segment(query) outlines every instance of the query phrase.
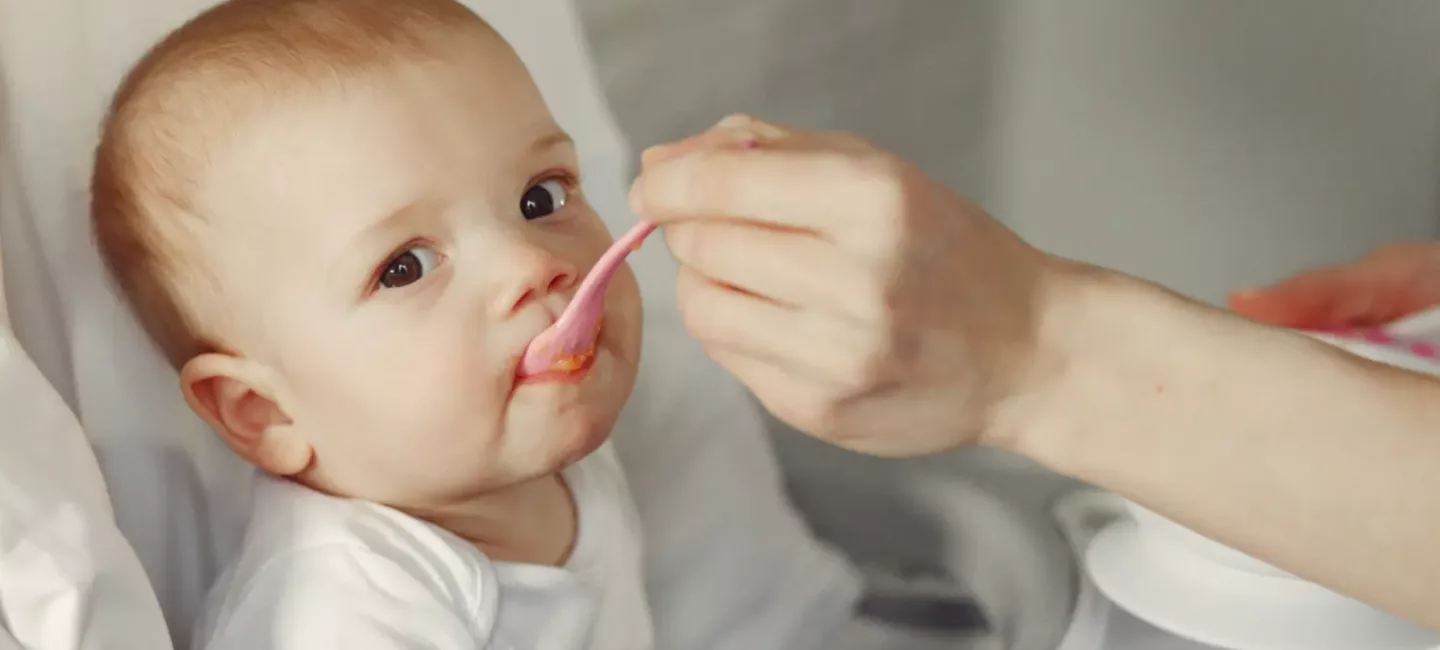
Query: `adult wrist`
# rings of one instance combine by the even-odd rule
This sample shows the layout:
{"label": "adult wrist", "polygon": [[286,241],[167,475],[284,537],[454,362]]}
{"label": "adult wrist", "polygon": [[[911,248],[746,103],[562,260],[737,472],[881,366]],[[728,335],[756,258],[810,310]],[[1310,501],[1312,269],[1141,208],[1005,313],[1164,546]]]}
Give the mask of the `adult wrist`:
{"label": "adult wrist", "polygon": [[1035,299],[1036,320],[1031,350],[1008,395],[999,403],[987,443],[1013,451],[1063,474],[1074,476],[1090,474],[1084,466],[1097,451],[1087,440],[1097,432],[1117,435],[1116,426],[1140,426],[1131,407],[1165,389],[1170,377],[1192,378],[1220,372],[1207,365],[1221,362],[1200,352],[1232,318],[1146,281],[1095,266],[1055,258],[1048,263]]}

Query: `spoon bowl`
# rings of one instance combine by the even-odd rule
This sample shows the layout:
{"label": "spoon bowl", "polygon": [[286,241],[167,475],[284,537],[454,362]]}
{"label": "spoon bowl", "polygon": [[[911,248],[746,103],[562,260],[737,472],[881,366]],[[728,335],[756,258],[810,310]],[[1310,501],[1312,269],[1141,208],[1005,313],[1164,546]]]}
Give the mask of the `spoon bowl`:
{"label": "spoon bowl", "polygon": [[656,224],[641,222],[617,239],[600,258],[583,281],[572,300],[557,320],[533,339],[527,347],[520,364],[519,371],[520,376],[533,376],[547,373],[570,374],[587,367],[592,358],[602,319],[604,295],[611,279],[630,252],[638,249],[640,245],[656,228]]}

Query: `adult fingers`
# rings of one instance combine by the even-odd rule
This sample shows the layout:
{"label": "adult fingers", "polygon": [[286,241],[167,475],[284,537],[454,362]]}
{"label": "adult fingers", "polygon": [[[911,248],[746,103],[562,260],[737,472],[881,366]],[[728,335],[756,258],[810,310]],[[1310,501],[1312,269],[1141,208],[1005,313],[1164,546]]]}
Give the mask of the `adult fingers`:
{"label": "adult fingers", "polygon": [[822,382],[817,382],[807,376],[795,374],[789,369],[770,360],[723,348],[707,349],[707,354],[751,391],[766,410],[785,423],[801,431],[832,442],[837,425],[834,389]]}
{"label": "adult fingers", "polygon": [[732,221],[693,221],[675,223],[665,228],[665,236],[672,253],[682,265],[710,279],[788,306],[823,310],[854,320],[866,319],[874,309],[868,289],[875,281],[875,273],[868,273],[865,262],[847,254],[832,243],[807,232],[779,229]]}
{"label": "adult fingers", "polygon": [[724,351],[766,361],[810,382],[831,388],[835,396],[851,395],[885,381],[889,374],[891,360],[885,356],[883,342],[871,340],[871,330],[820,312],[792,308],[715,283],[683,266],[677,280],[678,304],[687,330],[711,353]]}
{"label": "adult fingers", "polygon": [[763,141],[772,141],[792,132],[789,128],[760,120],[744,114],[732,114],[705,131],[674,142],[660,144],[647,148],[641,155],[642,170],[696,150],[712,147],[734,147],[743,148],[757,145]]}
{"label": "adult fingers", "polygon": [[645,219],[664,224],[685,220],[727,218],[748,220],[788,228],[865,237],[853,227],[897,215],[904,198],[898,173],[886,165],[887,156],[784,141],[749,149],[709,148],[690,151],[644,171],[631,189],[631,207]]}
{"label": "adult fingers", "polygon": [[[830,443],[861,453],[882,457],[911,457],[953,449],[953,435],[934,435],[936,431],[950,431],[960,425],[946,408],[936,406],[954,401],[953,387],[945,386],[909,391],[889,391],[859,399],[847,399],[832,385],[814,380],[765,358],[725,349],[706,349],[709,356],[744,384],[771,414],[798,430]],[[897,413],[904,413],[908,424],[904,429],[896,430]]]}
{"label": "adult fingers", "polygon": [[716,127],[676,142],[653,146],[643,151],[641,155],[641,169],[647,170],[683,155],[704,149],[725,147],[738,148],[749,148],[758,144],[758,140],[752,130],[742,127]]}

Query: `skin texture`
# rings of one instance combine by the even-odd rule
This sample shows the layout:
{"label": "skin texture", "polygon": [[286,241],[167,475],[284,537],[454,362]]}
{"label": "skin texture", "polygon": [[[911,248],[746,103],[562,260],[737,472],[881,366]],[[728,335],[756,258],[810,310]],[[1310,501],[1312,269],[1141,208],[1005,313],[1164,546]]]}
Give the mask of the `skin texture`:
{"label": "skin texture", "polygon": [[[647,151],[630,199],[642,218],[660,223],[681,266],[679,301],[687,326],[715,359],[737,375],[778,417],[824,440],[875,455],[906,456],[979,443],[1011,449],[1058,471],[1115,491],[1220,541],[1425,625],[1440,628],[1440,495],[1440,381],[1362,360],[1305,337],[1199,304],[1143,281],[1044,254],[907,163],[850,135],[798,131],[736,115],[698,136]],[[1371,289],[1376,282],[1301,281],[1236,296],[1237,305],[1286,325],[1340,318],[1351,324],[1390,317],[1427,300],[1399,291],[1360,310],[1344,286]],[[1361,275],[1415,278],[1413,261],[1376,263]]]}
{"label": "skin texture", "polygon": [[[527,341],[553,322],[612,237],[579,192],[575,149],[551,116],[518,57],[493,33],[455,39],[438,59],[386,66],[346,81],[343,89],[295,95],[230,126],[233,144],[216,153],[192,200],[207,218],[193,232],[194,252],[218,293],[193,302],[225,350],[192,358],[181,370],[182,387],[191,406],[240,454],[263,469],[330,493],[380,502],[428,519],[476,543],[495,560],[561,563],[575,538],[575,505],[557,472],[602,445],[633,385],[641,335],[638,287],[627,269],[612,281],[593,368],[580,379],[518,384],[514,369]],[[375,282],[406,251],[419,263],[419,280],[392,289]],[[532,221],[521,214],[522,197],[539,187],[563,206]]]}

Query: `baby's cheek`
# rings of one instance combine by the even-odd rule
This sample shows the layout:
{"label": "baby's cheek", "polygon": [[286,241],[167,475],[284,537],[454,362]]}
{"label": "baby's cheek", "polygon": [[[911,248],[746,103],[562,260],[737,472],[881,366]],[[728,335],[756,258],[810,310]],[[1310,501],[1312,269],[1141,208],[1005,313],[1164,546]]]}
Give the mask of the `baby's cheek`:
{"label": "baby's cheek", "polygon": [[431,426],[448,418],[458,405],[464,403],[463,384],[472,381],[462,355],[452,351],[446,355],[436,340],[417,337],[402,344],[367,346],[351,351],[352,361],[332,364],[332,372],[316,373],[314,381],[330,387],[317,386],[316,393],[325,395],[328,407],[347,419],[355,420],[355,426]]}

